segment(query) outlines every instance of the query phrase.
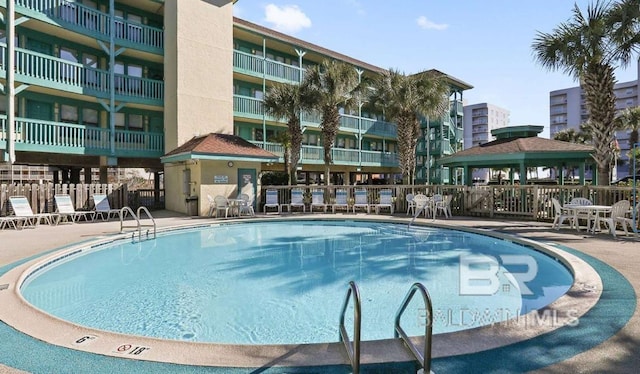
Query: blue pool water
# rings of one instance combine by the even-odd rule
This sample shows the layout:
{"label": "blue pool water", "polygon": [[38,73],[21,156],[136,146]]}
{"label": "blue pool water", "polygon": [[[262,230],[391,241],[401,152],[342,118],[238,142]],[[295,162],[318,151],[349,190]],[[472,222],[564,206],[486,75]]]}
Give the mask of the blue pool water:
{"label": "blue pool water", "polygon": [[[23,296],[35,306],[57,317],[85,326],[122,333],[178,340],[246,344],[312,343],[337,341],[339,314],[349,281],[357,281],[362,299],[362,340],[392,338],[394,316],[410,286],[415,282],[422,282],[430,292],[434,306],[434,333],[450,332],[498,322],[546,305],[565,293],[574,280],[568,270],[554,259],[527,247],[504,240],[460,231],[371,222],[318,221],[278,221],[231,224],[177,231],[138,243],[122,240],[97,247],[46,266],[28,278],[21,288]],[[402,320],[403,327],[412,335],[424,333],[424,310],[420,297],[415,297]],[[478,254],[494,260],[501,266],[497,271],[478,259]],[[528,272],[532,264],[522,259],[535,262],[535,274]],[[353,323],[351,309],[346,323]],[[532,295],[522,295],[525,289],[532,290]]]}

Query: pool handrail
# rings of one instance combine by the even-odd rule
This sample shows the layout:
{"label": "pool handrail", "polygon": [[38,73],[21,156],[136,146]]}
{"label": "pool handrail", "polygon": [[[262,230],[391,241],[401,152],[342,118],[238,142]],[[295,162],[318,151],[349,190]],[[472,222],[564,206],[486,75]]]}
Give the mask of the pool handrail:
{"label": "pool handrail", "polygon": [[[120,232],[123,233],[125,227],[135,227],[137,231],[138,235],[138,240],[141,241],[141,232],[143,227],[153,227],[153,238],[156,239],[156,234],[157,228],[155,220],[149,211],[146,207],[142,206],[138,208],[135,214],[130,207],[126,206],[121,208],[120,215]],[[134,218],[136,222],[136,226],[124,226],[124,218],[126,215],[127,212]],[[147,216],[152,222],[152,224],[141,224],[140,220],[142,212],[145,212]],[[149,235],[149,233],[147,229],[147,239]]]}
{"label": "pool handrail", "polygon": [[[340,327],[339,325],[340,334],[339,339],[344,343],[352,368],[354,374],[358,374],[360,367],[360,354],[361,320],[361,303],[359,289],[354,281],[350,281],[349,285],[340,315]],[[345,327],[345,313],[351,298],[353,296],[354,310],[354,330],[353,343],[352,345]]]}
{"label": "pool handrail", "polygon": [[[432,310],[432,302],[429,294],[425,287],[420,283],[416,282],[411,287],[404,299],[395,317],[394,332],[394,338],[401,338],[406,346],[422,367],[425,374],[426,373],[430,373],[433,317]],[[403,314],[413,297],[418,290],[421,294],[425,305],[425,335],[424,348],[421,354],[415,346],[410,340],[406,333],[400,325],[400,321]]]}

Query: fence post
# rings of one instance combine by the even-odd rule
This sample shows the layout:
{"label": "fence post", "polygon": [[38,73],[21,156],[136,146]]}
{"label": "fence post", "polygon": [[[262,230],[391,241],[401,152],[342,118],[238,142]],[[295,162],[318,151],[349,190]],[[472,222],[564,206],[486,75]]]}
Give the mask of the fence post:
{"label": "fence post", "polygon": [[539,190],[537,185],[535,185],[534,184],[532,194],[533,192],[533,197],[532,201],[533,205],[533,219],[536,220],[538,219],[539,203]]}

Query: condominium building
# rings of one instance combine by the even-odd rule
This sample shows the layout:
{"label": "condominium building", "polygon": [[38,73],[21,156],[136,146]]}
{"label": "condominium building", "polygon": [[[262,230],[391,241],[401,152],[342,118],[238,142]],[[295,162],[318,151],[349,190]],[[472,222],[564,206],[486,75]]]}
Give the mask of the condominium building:
{"label": "condominium building", "polygon": [[[489,142],[496,139],[491,134],[491,130],[508,126],[510,122],[510,111],[506,109],[487,103],[479,103],[464,106],[464,150],[478,145]],[[488,182],[490,179],[489,169],[477,169],[473,171],[473,180],[479,182]]]}
{"label": "condominium building", "polygon": [[[552,91],[550,93],[550,137],[553,138],[555,134],[561,131],[571,129],[579,131],[580,125],[587,122],[589,114],[585,104],[583,90],[578,86],[569,88]],[[618,113],[624,109],[639,106],[640,81],[634,80],[632,81],[617,83],[614,87],[614,91],[616,98],[616,109]],[[628,152],[633,146],[629,144],[630,130],[622,130],[616,132],[616,137],[620,150],[619,157],[616,161],[617,170],[614,171],[614,179],[623,177],[632,173],[633,166],[629,162]]]}
{"label": "condominium building", "polygon": [[[215,133],[236,135],[274,154],[278,158],[260,165],[259,172],[283,169],[283,146],[276,141],[278,133],[286,131],[286,124],[266,116],[262,103],[264,94],[274,82],[300,82],[307,68],[329,58],[351,64],[362,78],[384,72],[379,67],[234,17],[232,1],[86,0],[43,2],[16,0],[4,5],[6,29],[0,30],[0,82],[6,88],[0,103],[0,156],[3,161],[21,165],[53,166],[68,171],[68,180],[80,183],[80,169],[99,168],[101,181],[105,181],[108,168],[142,167],[160,173],[168,169],[159,158],[198,136]],[[397,154],[396,125],[362,103],[357,110],[341,111],[340,128],[333,150],[332,183],[343,184],[391,178],[399,173]],[[423,136],[418,146],[417,182],[446,183],[453,182],[448,170],[435,165],[437,158],[462,149],[463,116],[462,105],[463,92],[473,86],[439,71],[451,86],[451,111],[441,118],[423,122]],[[302,120],[304,136],[298,181],[308,183],[319,182],[324,168],[319,116],[304,114]],[[194,193],[195,189],[183,188],[185,194]],[[170,177],[164,182],[179,183]]]}

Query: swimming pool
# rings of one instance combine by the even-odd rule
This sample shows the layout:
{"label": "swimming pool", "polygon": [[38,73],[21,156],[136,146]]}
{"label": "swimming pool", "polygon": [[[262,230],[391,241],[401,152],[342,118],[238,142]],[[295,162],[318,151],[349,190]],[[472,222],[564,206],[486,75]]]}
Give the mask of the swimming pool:
{"label": "swimming pool", "polygon": [[[63,258],[36,267],[21,285],[22,295],[33,305],[62,319],[97,329],[176,340],[244,344],[314,343],[337,341],[338,315],[349,280],[355,280],[360,287],[363,311],[363,340],[392,338],[394,315],[410,285],[417,281],[424,283],[434,300],[434,333],[444,333],[495,323],[546,305],[564,294],[573,282],[572,274],[555,259],[525,246],[494,237],[453,230],[375,222],[306,220],[302,221],[273,221],[214,225],[194,229],[174,231],[157,239],[133,243],[130,239],[114,241],[70,253]],[[407,332],[419,335],[424,329],[418,321],[425,311],[416,303],[403,321]],[[485,260],[494,258],[501,267],[494,278],[486,262],[478,261],[480,254]],[[530,263],[528,257],[536,263],[535,278],[528,279]],[[524,288],[532,290],[533,295],[522,295]],[[460,296],[461,284],[468,295]],[[461,260],[474,260],[461,267]]]}

